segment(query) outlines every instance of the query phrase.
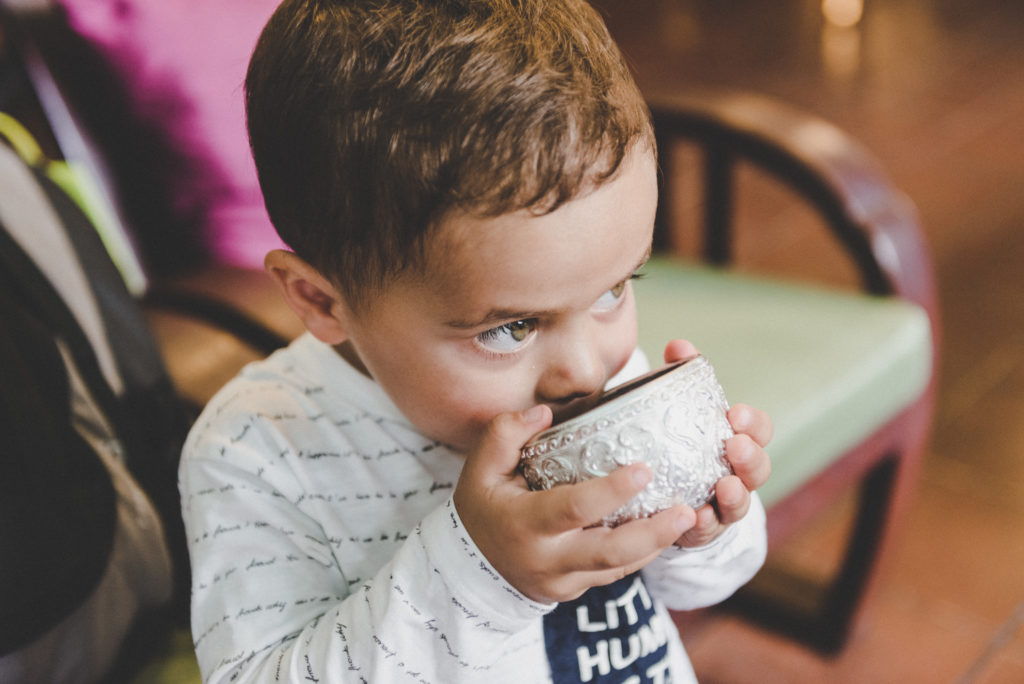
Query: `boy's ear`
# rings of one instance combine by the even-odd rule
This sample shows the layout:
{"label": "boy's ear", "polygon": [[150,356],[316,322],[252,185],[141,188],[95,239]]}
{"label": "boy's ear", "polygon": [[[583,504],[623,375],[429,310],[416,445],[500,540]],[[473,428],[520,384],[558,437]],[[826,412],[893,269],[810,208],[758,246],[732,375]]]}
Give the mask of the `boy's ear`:
{"label": "boy's ear", "polygon": [[285,250],[273,250],[265,257],[265,268],[278,285],[287,303],[313,335],[327,344],[338,345],[347,338],[343,312],[347,310],[341,297],[333,285],[308,263],[293,253]]}

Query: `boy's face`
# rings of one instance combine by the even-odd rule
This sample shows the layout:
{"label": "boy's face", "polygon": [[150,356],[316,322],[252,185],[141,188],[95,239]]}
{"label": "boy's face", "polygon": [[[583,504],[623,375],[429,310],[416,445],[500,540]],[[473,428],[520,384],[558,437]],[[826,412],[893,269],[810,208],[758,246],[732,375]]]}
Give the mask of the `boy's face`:
{"label": "boy's face", "polygon": [[342,353],[374,377],[411,422],[425,434],[464,452],[475,444],[487,423],[497,414],[547,403],[558,418],[595,399],[609,379],[624,366],[636,344],[636,316],[630,278],[649,256],[657,197],[655,163],[651,152],[634,147],[612,180],[540,217],[524,211],[488,218],[462,215],[446,220],[430,243],[422,272],[411,269],[348,323]]}

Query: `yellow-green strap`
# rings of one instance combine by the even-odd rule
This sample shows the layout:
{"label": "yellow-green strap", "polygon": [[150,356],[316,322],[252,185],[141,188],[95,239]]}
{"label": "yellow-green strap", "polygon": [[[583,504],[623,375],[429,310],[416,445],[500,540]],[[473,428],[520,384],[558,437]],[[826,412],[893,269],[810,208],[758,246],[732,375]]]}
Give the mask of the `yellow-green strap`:
{"label": "yellow-green strap", "polygon": [[29,165],[38,168],[46,164],[47,160],[32,134],[15,118],[4,112],[0,112],[0,134],[6,139],[17,154]]}
{"label": "yellow-green strap", "polygon": [[4,112],[0,112],[0,136],[4,137],[17,154],[29,165],[41,171],[73,200],[88,218],[100,237],[108,254],[118,269],[129,291],[134,295],[141,295],[146,289],[147,281],[133,249],[121,231],[117,229],[117,221],[90,173],[73,162],[49,159],[44,153],[32,134],[14,117]]}

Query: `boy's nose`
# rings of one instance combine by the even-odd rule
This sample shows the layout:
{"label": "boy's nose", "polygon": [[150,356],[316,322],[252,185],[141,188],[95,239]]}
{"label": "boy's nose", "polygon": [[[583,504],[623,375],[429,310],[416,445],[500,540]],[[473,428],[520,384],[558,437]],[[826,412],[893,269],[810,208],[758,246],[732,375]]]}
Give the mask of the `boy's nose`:
{"label": "boy's nose", "polygon": [[539,402],[557,405],[563,405],[581,398],[594,395],[602,390],[606,379],[606,372],[602,357],[596,344],[571,343],[562,346],[550,361],[538,384],[537,391]]}

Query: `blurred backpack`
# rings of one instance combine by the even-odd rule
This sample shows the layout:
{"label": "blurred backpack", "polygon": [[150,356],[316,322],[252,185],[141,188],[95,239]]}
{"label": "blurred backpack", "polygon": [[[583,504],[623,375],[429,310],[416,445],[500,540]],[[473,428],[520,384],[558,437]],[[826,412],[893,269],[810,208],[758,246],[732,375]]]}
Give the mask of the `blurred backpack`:
{"label": "blurred backpack", "polygon": [[[23,654],[55,637],[63,623],[89,608],[97,589],[114,580],[137,591],[120,613],[168,606],[182,623],[187,616],[189,575],[177,488],[177,462],[191,416],[173,389],[145,319],[83,210],[54,179],[71,188],[75,178],[64,165],[44,159],[29,134],[12,118],[0,114],[0,407],[0,679],[18,670],[2,669]],[[59,635],[80,640],[86,653],[100,642],[114,653],[129,630],[132,616],[119,615],[129,623],[107,634]],[[110,663],[97,663],[95,677]],[[31,681],[31,667],[20,675]]]}

